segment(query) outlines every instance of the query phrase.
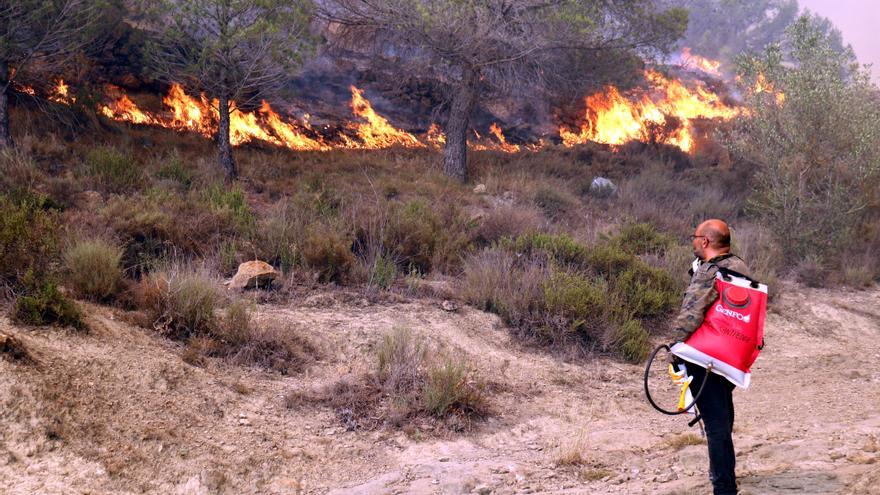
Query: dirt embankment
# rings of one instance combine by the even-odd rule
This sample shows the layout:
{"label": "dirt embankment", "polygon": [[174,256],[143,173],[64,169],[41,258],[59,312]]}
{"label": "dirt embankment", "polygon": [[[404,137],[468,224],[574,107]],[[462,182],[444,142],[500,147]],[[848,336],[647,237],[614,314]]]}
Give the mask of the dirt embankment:
{"label": "dirt embankment", "polygon": [[[22,340],[36,362],[24,365],[0,358],[0,485],[1,493],[169,493],[173,494],[304,493],[366,494],[395,493],[709,493],[705,447],[682,420],[653,413],[642,398],[640,368],[605,359],[571,363],[517,345],[497,317],[466,308],[450,314],[431,301],[384,304],[336,301],[330,294],[291,307],[262,306],[258,318],[263,324],[292,325],[321,349],[322,358],[298,376],[284,376],[211,362],[201,369],[184,363],[180,347],[121,320],[121,315],[102,307],[88,307],[91,335],[66,334],[55,329],[22,329],[0,319],[0,328]],[[742,493],[880,493],[880,291],[854,292],[824,291],[788,287],[766,323],[767,347],[754,369],[752,388],[735,392],[737,467]],[[386,429],[348,431],[330,408],[308,403],[289,408],[283,396],[294,391],[311,391],[374,367],[374,348],[385,333],[401,325],[426,336],[432,343],[469,354],[484,376],[500,385],[490,399],[494,415],[468,433]]]}

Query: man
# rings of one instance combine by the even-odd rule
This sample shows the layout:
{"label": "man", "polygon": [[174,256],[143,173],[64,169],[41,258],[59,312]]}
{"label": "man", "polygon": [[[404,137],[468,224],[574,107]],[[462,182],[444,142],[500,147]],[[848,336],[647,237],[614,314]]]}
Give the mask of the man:
{"label": "man", "polygon": [[[680,310],[672,325],[679,335],[683,342],[702,324],[706,312],[719,296],[715,286],[715,276],[720,266],[748,276],[750,272],[742,259],[730,253],[730,230],[723,220],[711,219],[700,224],[691,237],[695,256],[699,262],[695,267]],[[697,407],[703,419],[707,436],[710,467],[710,477],[715,495],[737,494],[735,475],[735,457],[732,435],[734,412],[732,396],[734,385],[721,376],[713,373],[707,374],[705,369],[696,365],[690,365],[687,370],[694,378],[690,388],[695,391],[699,390],[704,380],[708,380],[702,393],[697,402]]]}

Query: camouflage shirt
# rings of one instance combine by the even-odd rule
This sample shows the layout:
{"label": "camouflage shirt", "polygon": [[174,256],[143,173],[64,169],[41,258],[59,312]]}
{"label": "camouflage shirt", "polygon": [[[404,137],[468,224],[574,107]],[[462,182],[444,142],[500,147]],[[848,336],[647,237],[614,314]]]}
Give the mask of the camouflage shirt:
{"label": "camouflage shirt", "polygon": [[718,293],[715,287],[715,277],[719,266],[738,272],[749,277],[749,269],[742,259],[730,253],[715,257],[706,262],[702,262],[692,275],[691,281],[685,292],[681,308],[673,321],[672,328],[678,332],[681,340],[685,340],[702,324],[706,311],[715,301],[718,297]]}

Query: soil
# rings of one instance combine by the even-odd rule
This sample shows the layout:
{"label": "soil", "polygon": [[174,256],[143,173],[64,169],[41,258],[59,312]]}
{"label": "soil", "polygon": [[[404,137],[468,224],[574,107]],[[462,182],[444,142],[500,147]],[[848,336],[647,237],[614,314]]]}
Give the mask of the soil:
{"label": "soil", "polygon": [[[605,357],[569,359],[519,344],[497,317],[465,307],[449,313],[435,300],[372,303],[365,299],[340,298],[330,291],[290,305],[260,305],[259,324],[289,326],[319,348],[319,358],[300,374],[288,376],[209,360],[203,367],[186,364],[182,346],[127,322],[127,314],[104,306],[86,306],[91,333],[18,327],[0,318],[0,330],[20,340],[31,355],[31,362],[0,359],[0,492],[8,494],[219,494],[552,493],[701,494],[710,492],[705,443],[684,418],[659,415],[646,404],[641,387],[642,368]],[[742,494],[880,494],[880,289],[856,292],[788,287],[772,306],[766,326],[767,346],[754,367],[751,388],[735,391],[737,472]],[[403,430],[389,426],[349,431],[333,410],[320,404],[285,400],[290,395],[313,393],[342,379],[355,378],[375,367],[375,345],[394,327],[406,327],[425,336],[435,345],[468,355],[495,386],[489,399],[492,415],[461,433],[425,424]]]}

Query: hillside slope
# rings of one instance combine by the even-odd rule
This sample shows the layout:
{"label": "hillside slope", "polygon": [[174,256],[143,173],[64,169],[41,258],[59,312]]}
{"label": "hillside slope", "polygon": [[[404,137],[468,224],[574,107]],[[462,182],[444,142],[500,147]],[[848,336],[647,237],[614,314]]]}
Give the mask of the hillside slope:
{"label": "hillside slope", "polygon": [[[291,325],[320,349],[321,357],[300,375],[286,376],[226,365],[216,360],[198,368],[183,361],[181,347],[124,321],[122,312],[88,305],[90,335],[67,334],[56,329],[24,329],[0,319],[0,329],[21,338],[37,361],[31,366],[0,359],[0,477],[3,493],[166,493],[189,494],[236,493],[661,493],[672,494],[707,493],[705,444],[688,445],[686,420],[661,416],[646,405],[641,389],[641,367],[604,359],[568,363],[515,342],[497,317],[468,308],[450,313],[429,299],[383,304],[327,292],[287,306],[264,305],[257,310],[260,324]],[[788,287],[774,307],[767,324],[767,347],[755,368],[752,388],[735,392],[737,468],[743,494],[807,493],[880,494],[880,368],[880,291],[846,292]],[[466,352],[492,384],[491,417],[467,433],[391,429],[347,431],[332,409],[319,404],[286,402],[288,393],[308,393],[373,368],[376,344],[394,327],[406,327],[426,336],[432,343]],[[584,458],[570,466],[559,466],[559,460],[574,448]]]}

